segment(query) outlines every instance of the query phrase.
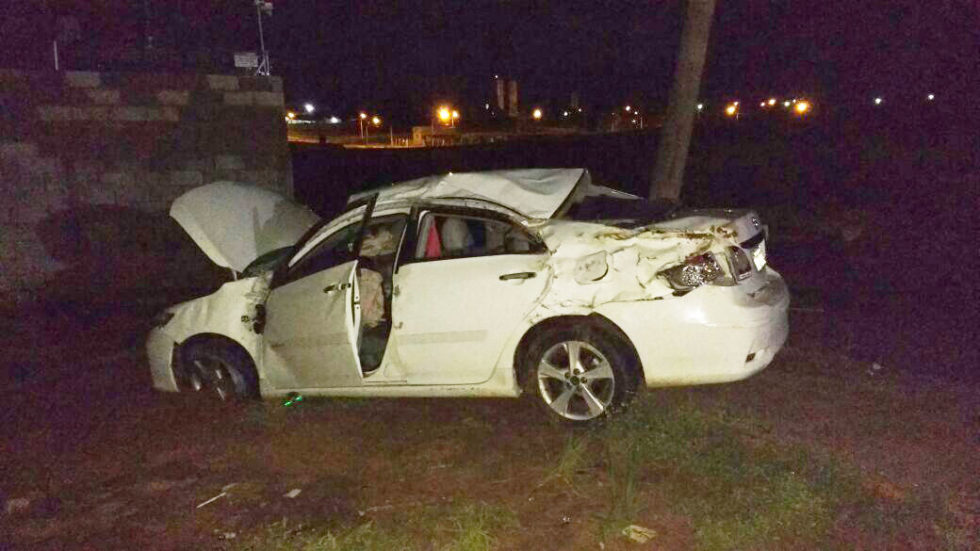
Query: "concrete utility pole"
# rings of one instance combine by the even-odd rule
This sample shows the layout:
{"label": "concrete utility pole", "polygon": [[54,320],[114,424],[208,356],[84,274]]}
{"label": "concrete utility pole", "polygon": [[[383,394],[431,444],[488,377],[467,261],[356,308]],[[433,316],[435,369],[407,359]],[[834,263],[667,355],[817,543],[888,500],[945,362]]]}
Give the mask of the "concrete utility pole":
{"label": "concrete utility pole", "polygon": [[650,198],[662,198],[679,200],[699,91],[709,37],[711,22],[715,6],[715,0],[687,0],[688,8],[676,64],[674,84],[671,91],[665,124],[662,128],[656,164],[650,182]]}

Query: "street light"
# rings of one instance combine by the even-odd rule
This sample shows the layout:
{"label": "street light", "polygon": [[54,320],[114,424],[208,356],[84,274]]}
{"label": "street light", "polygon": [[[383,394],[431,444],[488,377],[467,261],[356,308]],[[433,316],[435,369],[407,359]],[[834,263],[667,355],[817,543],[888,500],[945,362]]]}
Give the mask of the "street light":
{"label": "street light", "polygon": [[447,106],[441,106],[437,111],[437,116],[440,121],[444,124],[449,124],[452,119],[452,112]]}
{"label": "street light", "polygon": [[774,98],[769,98],[767,103],[768,103],[769,106],[773,106],[775,105],[777,100]]}
{"label": "street light", "polygon": [[795,104],[795,110],[797,114],[802,115],[806,114],[810,109],[810,104],[807,100],[802,100]]}
{"label": "street light", "polygon": [[625,111],[627,112],[631,112],[632,108],[630,105],[626,105],[625,107]]}
{"label": "street light", "polygon": [[315,110],[315,106],[311,103],[304,103],[304,108],[307,114],[313,114]]}
{"label": "street light", "polygon": [[927,100],[929,101],[933,101],[935,99],[935,95],[931,93],[930,92],[927,96]]}
{"label": "street light", "polygon": [[543,116],[543,111],[539,108],[535,108],[532,113],[532,115],[533,119],[537,120],[541,120]]}
{"label": "street light", "polygon": [[874,99],[874,103],[875,105],[879,105],[883,103],[883,98],[881,97],[875,97]]}
{"label": "street light", "polygon": [[380,117],[376,116],[373,116],[371,120],[371,121],[374,126],[379,126],[381,123],[381,121]]}
{"label": "street light", "polygon": [[358,116],[358,120],[359,130],[360,136],[362,139],[366,137],[366,132],[365,125],[368,115],[364,112],[360,112]]}
{"label": "street light", "polygon": [[739,103],[735,102],[730,104],[726,107],[725,112],[727,116],[736,116],[736,115],[738,111],[738,104]]}

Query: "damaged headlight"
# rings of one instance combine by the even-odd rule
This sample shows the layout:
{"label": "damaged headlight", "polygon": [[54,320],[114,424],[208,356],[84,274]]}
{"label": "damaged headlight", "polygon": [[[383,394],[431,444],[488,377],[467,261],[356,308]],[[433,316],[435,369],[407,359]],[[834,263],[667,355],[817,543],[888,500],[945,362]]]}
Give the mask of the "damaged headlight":
{"label": "damaged headlight", "polygon": [[579,259],[574,269],[574,280],[580,284],[585,284],[597,281],[605,276],[608,271],[607,254],[604,250]]}
{"label": "damaged headlight", "polygon": [[725,271],[712,253],[706,253],[687,259],[683,264],[660,271],[658,275],[664,277],[672,288],[679,291],[688,291],[704,284],[715,282],[725,285]]}
{"label": "damaged headlight", "polygon": [[162,311],[157,314],[152,318],[151,322],[153,327],[162,327],[166,326],[169,321],[173,318],[175,314],[169,311]]}

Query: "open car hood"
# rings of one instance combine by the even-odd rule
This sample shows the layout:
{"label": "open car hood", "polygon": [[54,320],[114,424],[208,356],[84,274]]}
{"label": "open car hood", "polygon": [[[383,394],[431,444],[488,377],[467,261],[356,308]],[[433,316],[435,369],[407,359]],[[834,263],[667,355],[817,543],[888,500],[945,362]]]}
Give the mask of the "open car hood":
{"label": "open car hood", "polygon": [[575,190],[584,190],[591,187],[589,174],[584,168],[569,169],[528,169],[465,173],[451,173],[427,177],[396,184],[388,188],[352,195],[350,202],[378,192],[378,202],[451,198],[458,199],[479,199],[499,204],[528,218],[548,219],[560,213],[571,203],[570,198]]}
{"label": "open car hood", "polygon": [[170,214],[210,259],[218,265],[242,272],[256,257],[276,249],[292,245],[319,219],[312,211],[273,191],[248,184],[220,181],[192,189],[179,197],[172,203]]}

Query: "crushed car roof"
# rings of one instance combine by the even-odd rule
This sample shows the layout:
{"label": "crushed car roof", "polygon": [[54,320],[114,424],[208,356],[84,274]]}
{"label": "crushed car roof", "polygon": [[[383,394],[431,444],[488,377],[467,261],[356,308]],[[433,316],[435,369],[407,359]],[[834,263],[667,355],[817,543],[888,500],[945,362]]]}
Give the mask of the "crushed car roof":
{"label": "crushed car roof", "polygon": [[479,199],[499,204],[528,218],[548,219],[558,213],[576,189],[587,189],[590,185],[590,176],[585,169],[528,169],[446,174],[431,176],[396,184],[389,187],[352,195],[349,203],[378,192],[378,202],[411,201],[434,199]]}

